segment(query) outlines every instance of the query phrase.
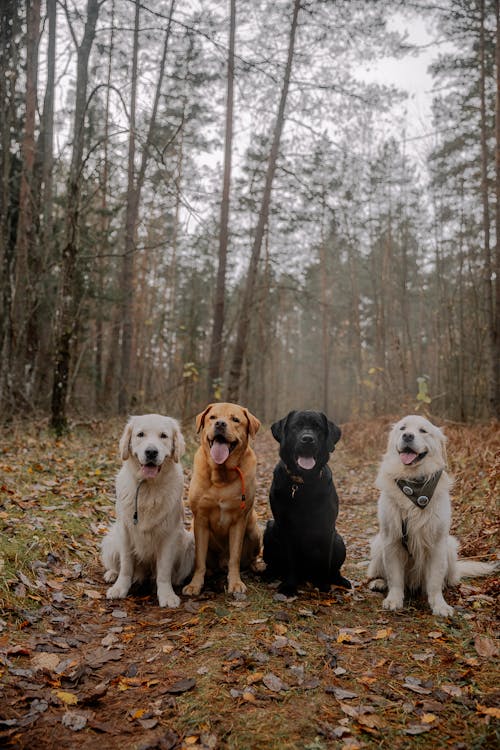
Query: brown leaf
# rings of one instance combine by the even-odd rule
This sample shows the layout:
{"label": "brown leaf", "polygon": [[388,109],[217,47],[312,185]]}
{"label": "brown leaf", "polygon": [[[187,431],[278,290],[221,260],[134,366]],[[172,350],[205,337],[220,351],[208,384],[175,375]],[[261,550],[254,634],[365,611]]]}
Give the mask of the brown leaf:
{"label": "brown leaf", "polygon": [[474,640],[474,645],[477,652],[481,657],[488,658],[498,655],[498,649],[496,644],[493,639],[487,636],[481,635],[477,635]]}
{"label": "brown leaf", "polygon": [[190,690],[194,688],[197,682],[192,678],[184,678],[173,683],[165,688],[165,692],[172,694],[181,694]]}
{"label": "brown leaf", "polygon": [[430,731],[434,727],[429,724],[411,724],[404,729],[404,733],[410,735],[419,735]]}
{"label": "brown leaf", "polygon": [[288,687],[279,677],[272,673],[267,673],[262,679],[263,684],[270,690],[273,692],[279,692],[282,690],[287,690]]}
{"label": "brown leaf", "polygon": [[342,688],[332,687],[329,686],[325,688],[325,693],[333,694],[336,699],[340,701],[344,700],[348,700],[358,698],[358,694],[350,691],[341,689]]}

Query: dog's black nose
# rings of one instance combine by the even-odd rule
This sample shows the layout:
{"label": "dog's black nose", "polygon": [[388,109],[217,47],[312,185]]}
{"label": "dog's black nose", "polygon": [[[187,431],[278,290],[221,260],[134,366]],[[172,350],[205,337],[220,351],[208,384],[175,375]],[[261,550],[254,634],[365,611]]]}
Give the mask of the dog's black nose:
{"label": "dog's black nose", "polygon": [[146,448],[145,453],[145,455],[147,462],[151,462],[156,461],[156,460],[158,456],[158,450],[155,448]]}
{"label": "dog's black nose", "polygon": [[217,420],[215,423],[215,428],[220,429],[225,429],[226,427],[226,422],[223,420]]}
{"label": "dog's black nose", "polygon": [[307,434],[303,434],[300,438],[300,442],[307,445],[314,443],[314,436],[310,434],[306,433]]}
{"label": "dog's black nose", "polygon": [[405,432],[404,434],[403,432],[402,438],[404,442],[409,443],[413,442],[414,438],[415,437],[413,433]]}

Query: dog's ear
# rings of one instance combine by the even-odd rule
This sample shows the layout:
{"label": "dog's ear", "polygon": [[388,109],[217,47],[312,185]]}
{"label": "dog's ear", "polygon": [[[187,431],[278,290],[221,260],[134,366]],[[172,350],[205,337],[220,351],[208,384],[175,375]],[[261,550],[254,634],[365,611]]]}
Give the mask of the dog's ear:
{"label": "dog's ear", "polygon": [[242,409],[248,421],[248,431],[251,438],[253,438],[257,432],[261,425],[261,422],[250,412],[245,408]]}
{"label": "dog's ear", "polygon": [[204,425],[205,418],[208,413],[214,405],[215,404],[211,403],[205,409],[205,410],[196,416],[196,431],[198,434],[203,427]]}
{"label": "dog's ear", "polygon": [[178,463],[185,451],[185,441],[180,429],[178,422],[174,420],[173,444],[172,451],[172,457],[174,462]]}
{"label": "dog's ear", "polygon": [[271,431],[273,436],[277,442],[281,443],[284,437],[284,433],[286,424],[288,420],[296,411],[291,411],[287,416],[276,422],[271,425]]}
{"label": "dog's ear", "polygon": [[128,422],[120,439],[119,445],[120,455],[123,461],[128,460],[130,453],[130,441],[132,434],[132,418],[130,418],[129,422]]}
{"label": "dog's ear", "polygon": [[331,421],[324,415],[326,423],[327,431],[327,448],[329,452],[333,451],[336,444],[339,440],[341,436],[341,431],[339,427],[335,423]]}

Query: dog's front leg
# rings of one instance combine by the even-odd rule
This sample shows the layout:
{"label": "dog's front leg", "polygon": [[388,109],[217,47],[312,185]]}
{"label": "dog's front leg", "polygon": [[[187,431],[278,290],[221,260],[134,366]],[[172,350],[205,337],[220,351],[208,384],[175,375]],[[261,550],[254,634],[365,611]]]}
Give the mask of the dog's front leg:
{"label": "dog's front leg", "polygon": [[241,516],[236,523],[232,524],[229,529],[229,551],[228,574],[228,592],[233,594],[246,592],[246,586],[242,581],[240,575],[240,563],[244,537],[246,528],[247,520],[247,516]]}
{"label": "dog's front leg", "polygon": [[425,573],[425,582],[427,595],[429,604],[434,615],[446,617],[452,617],[454,609],[445,602],[443,595],[443,586],[447,571],[447,545],[442,538],[432,548],[426,568]]}
{"label": "dog's front leg", "polygon": [[174,562],[175,550],[174,543],[164,546],[157,561],[157,593],[159,605],[161,607],[177,608],[180,603],[180,599],[174,591],[172,585],[172,571]]}
{"label": "dog's front leg", "polygon": [[190,596],[195,596],[199,595],[203,586],[206,570],[206,560],[208,551],[209,535],[208,523],[206,519],[201,519],[197,514],[194,521],[195,551],[195,570],[191,582],[183,588],[183,594]]}
{"label": "dog's front leg", "polygon": [[134,564],[128,531],[125,529],[123,533],[125,537],[121,542],[119,552],[119,574],[117,579],[113,585],[107,591],[105,596],[109,599],[118,599],[126,597],[132,584],[134,569]]}
{"label": "dog's front leg", "polygon": [[399,542],[388,542],[384,545],[383,558],[388,590],[387,596],[383,601],[383,606],[385,609],[396,610],[402,608],[404,600],[404,565],[405,561],[403,556],[407,554],[402,546]]}

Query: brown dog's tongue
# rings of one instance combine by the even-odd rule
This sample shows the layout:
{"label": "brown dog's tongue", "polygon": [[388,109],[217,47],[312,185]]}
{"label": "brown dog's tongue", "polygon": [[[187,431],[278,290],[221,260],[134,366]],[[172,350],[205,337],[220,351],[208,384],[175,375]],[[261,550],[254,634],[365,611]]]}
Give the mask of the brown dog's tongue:
{"label": "brown dog's tongue", "polygon": [[403,452],[399,454],[401,459],[402,463],[406,465],[410,465],[417,457],[418,454],[413,452]]}
{"label": "brown dog's tongue", "polygon": [[223,464],[227,459],[229,455],[229,447],[227,443],[218,442],[214,442],[210,449],[210,454],[215,463],[219,464]]}

